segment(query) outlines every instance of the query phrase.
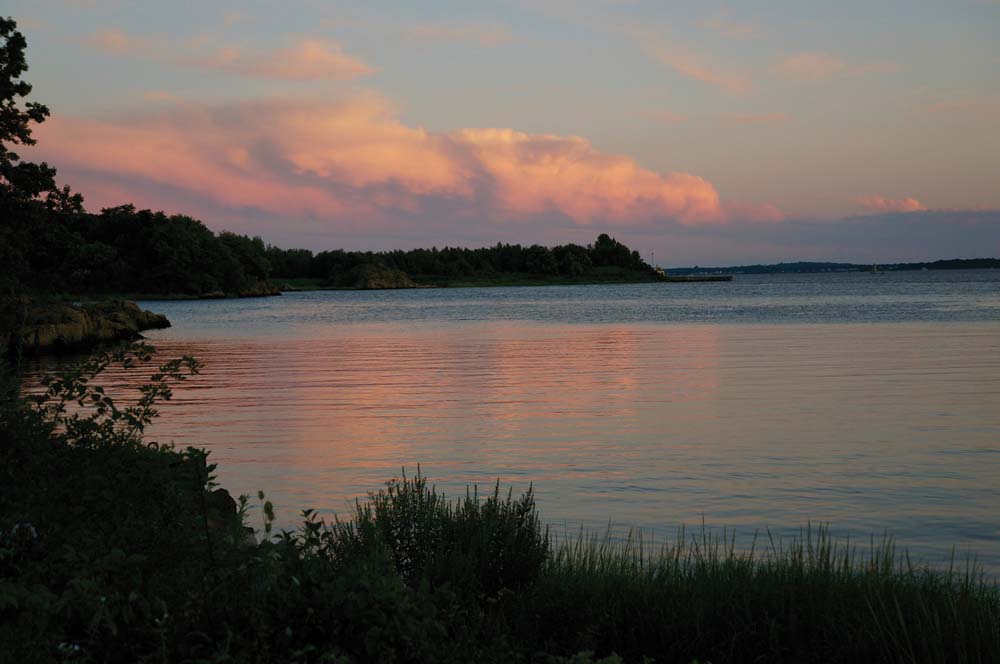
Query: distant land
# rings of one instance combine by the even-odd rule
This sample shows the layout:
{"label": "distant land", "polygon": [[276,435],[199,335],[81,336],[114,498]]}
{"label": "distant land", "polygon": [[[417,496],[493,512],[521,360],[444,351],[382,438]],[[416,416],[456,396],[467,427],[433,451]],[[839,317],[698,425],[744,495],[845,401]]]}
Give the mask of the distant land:
{"label": "distant land", "polygon": [[953,259],[928,262],[888,263],[870,264],[802,261],[771,264],[758,264],[722,267],[707,267],[697,266],[663,269],[666,274],[673,275],[752,274],[853,272],[933,270],[1000,269],[1000,258],[976,258],[974,259]]}

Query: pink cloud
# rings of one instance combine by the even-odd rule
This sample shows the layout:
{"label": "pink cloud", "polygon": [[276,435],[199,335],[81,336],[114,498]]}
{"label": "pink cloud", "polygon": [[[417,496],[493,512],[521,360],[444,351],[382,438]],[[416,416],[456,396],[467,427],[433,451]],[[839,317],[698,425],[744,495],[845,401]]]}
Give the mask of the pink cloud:
{"label": "pink cloud", "polygon": [[174,103],[181,101],[181,99],[172,93],[162,90],[149,90],[143,93],[143,98],[149,101],[157,102]]}
{"label": "pink cloud", "polygon": [[669,217],[687,224],[725,221],[717,190],[703,178],[681,173],[660,174],[641,168],[630,158],[598,152],[583,138],[548,135],[530,135],[506,129],[459,130],[455,135],[459,142],[469,147],[495,184],[502,207],[518,217],[539,215],[549,211],[557,211],[582,224],[609,221],[625,223]]}
{"label": "pink cloud", "polygon": [[874,212],[908,212],[923,211],[928,209],[921,202],[914,198],[891,199],[876,195],[857,198],[856,202],[868,210]]}
{"label": "pink cloud", "polygon": [[[240,102],[214,108],[182,103],[151,113],[95,120],[56,115],[38,129],[38,155],[57,165],[63,178],[72,184],[74,172],[91,183],[102,176],[115,180],[120,188],[135,182],[136,204],[143,205],[142,193],[158,188],[234,210],[248,210],[275,218],[318,218],[341,224],[387,222],[404,217],[432,218],[449,209],[459,215],[509,223],[561,217],[581,226],[604,223],[635,227],[667,222],[689,225],[726,223],[731,220],[772,219],[781,213],[764,206],[755,214],[727,207],[710,181],[683,172],[661,173],[643,168],[631,158],[598,151],[582,137],[522,133],[508,129],[469,129],[440,133],[402,124],[381,96],[364,94],[334,102]],[[91,207],[123,202],[88,199]]]}
{"label": "pink cloud", "polygon": [[181,63],[189,66],[228,71],[251,77],[292,80],[340,80],[353,79],[373,73],[374,69],[357,59],[345,54],[338,43],[327,40],[305,39],[287,47],[268,52],[251,53],[234,46],[220,48],[212,54],[182,59]]}
{"label": "pink cloud", "polygon": [[670,67],[683,76],[715,86],[719,87],[732,94],[741,94],[747,91],[750,86],[749,79],[734,73],[728,72],[711,65],[698,55],[683,49],[658,47],[653,52],[657,60]]}
{"label": "pink cloud", "polygon": [[892,63],[879,62],[873,63],[851,64],[836,56],[821,52],[803,52],[788,56],[773,65],[771,70],[778,76],[789,80],[803,82],[814,82],[848,76],[858,76],[875,73],[890,73],[897,70],[897,66]]}
{"label": "pink cloud", "polygon": [[116,28],[111,28],[96,32],[89,37],[86,42],[89,46],[106,54],[136,57],[155,57],[158,52],[162,50],[163,46],[162,39],[155,37],[146,38],[134,36]]}
{"label": "pink cloud", "polygon": [[742,73],[725,69],[709,61],[706,57],[680,45],[666,42],[650,31],[638,28],[626,28],[621,31],[637,42],[648,57],[672,69],[677,73],[687,78],[718,87],[731,94],[741,94],[747,92],[751,86],[750,78]]}
{"label": "pink cloud", "polygon": [[[199,53],[209,41],[206,36],[195,37],[181,44],[170,44],[161,38],[135,36],[118,29],[107,29],[92,34],[87,41],[88,45],[108,55],[127,56],[193,68],[226,71],[250,77],[285,80],[350,80],[373,73],[375,69],[344,52],[340,44],[331,40],[303,39],[278,49],[258,51],[251,51],[234,45],[222,46],[209,53]],[[177,56],[178,51],[195,51],[193,55]]]}
{"label": "pink cloud", "polygon": [[935,113],[951,115],[980,115],[993,118],[1000,112],[1000,95],[978,94],[965,94],[948,99],[938,101],[928,105],[927,110]]}
{"label": "pink cloud", "polygon": [[761,223],[783,222],[786,218],[785,214],[776,206],[768,203],[762,204],[751,204],[734,202],[725,205],[728,218],[735,221],[745,221]]}

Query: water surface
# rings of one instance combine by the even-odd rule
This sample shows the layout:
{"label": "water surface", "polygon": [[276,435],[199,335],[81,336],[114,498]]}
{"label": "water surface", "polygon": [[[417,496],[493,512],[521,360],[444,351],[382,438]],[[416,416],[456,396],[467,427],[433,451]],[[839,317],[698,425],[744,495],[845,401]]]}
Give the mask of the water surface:
{"label": "water surface", "polygon": [[[641,528],[647,537],[673,538],[679,525],[735,528],[742,544],[766,529],[779,536],[792,536],[808,523],[830,523],[835,534],[866,539],[887,530],[921,559],[936,563],[972,552],[995,572],[1000,564],[1000,271],[738,277],[733,283],[365,292],[314,292],[251,300],[142,303],[172,319],[174,328],[148,334],[164,355],[193,354],[205,363],[205,372],[178,392],[149,433],[155,439],[209,448],[220,467],[220,482],[235,492],[267,491],[288,527],[305,506],[345,514],[351,500],[417,463],[436,484],[455,495],[471,484],[490,487],[497,478],[519,491],[533,483],[542,515],[559,530]],[[138,380],[116,376],[126,388]]]}

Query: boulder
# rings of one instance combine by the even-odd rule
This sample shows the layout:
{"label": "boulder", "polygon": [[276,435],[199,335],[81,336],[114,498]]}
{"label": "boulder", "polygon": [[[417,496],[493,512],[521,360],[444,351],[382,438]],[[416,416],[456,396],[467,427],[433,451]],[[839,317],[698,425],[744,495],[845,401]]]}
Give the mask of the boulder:
{"label": "boulder", "polygon": [[142,330],[167,328],[171,325],[165,316],[140,309],[135,302],[116,300],[83,304],[59,302],[40,303],[28,301],[22,301],[22,315],[16,327],[5,332],[6,346],[10,347],[20,343],[22,351],[31,353],[53,351],[84,350],[101,343],[140,339]]}
{"label": "boulder", "polygon": [[360,289],[388,289],[415,288],[416,284],[412,281],[406,273],[401,270],[373,264],[365,264],[353,269],[353,287]]}

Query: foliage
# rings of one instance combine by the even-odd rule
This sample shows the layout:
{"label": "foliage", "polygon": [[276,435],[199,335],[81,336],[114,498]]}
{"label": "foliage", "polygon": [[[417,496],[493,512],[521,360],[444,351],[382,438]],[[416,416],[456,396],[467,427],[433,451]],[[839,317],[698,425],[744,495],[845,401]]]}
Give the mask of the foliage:
{"label": "foliage", "polygon": [[167,215],[125,205],[102,210],[100,214],[65,213],[37,210],[0,222],[0,236],[6,233],[12,275],[25,287],[35,291],[66,293],[137,293],[141,294],[202,295],[219,292],[234,295],[265,291],[270,288],[267,279],[269,269],[262,240],[228,233],[216,235],[199,221],[183,215]]}
{"label": "foliage", "polygon": [[531,609],[520,613],[514,630],[523,640],[537,642],[549,652],[612,649],[631,662],[650,655],[657,661],[794,662],[990,662],[1000,656],[1000,589],[969,567],[941,571],[913,566],[906,554],[898,554],[890,537],[872,541],[867,550],[833,540],[826,528],[806,529],[798,539],[786,544],[771,540],[765,549],[738,550],[731,539],[704,531],[687,536],[681,531],[675,543],[651,549],[641,538],[582,537],[561,543],[521,604]]}
{"label": "foliage", "polygon": [[29,146],[35,143],[32,135],[31,123],[42,123],[49,114],[48,107],[36,102],[27,102],[22,109],[20,101],[30,94],[33,86],[20,78],[28,68],[25,56],[26,40],[16,28],[16,23],[13,19],[0,17],[0,122],[0,200],[5,208],[14,201],[28,201],[55,189],[55,170],[44,164],[35,164],[21,161],[19,155],[12,150],[11,146],[22,145]]}
{"label": "foliage", "polygon": [[449,584],[475,594],[494,598],[529,585],[537,576],[549,553],[548,533],[541,526],[531,490],[515,501],[510,490],[505,498],[500,495],[498,482],[492,494],[481,500],[476,489],[462,500],[451,502],[432,488],[419,472],[416,477],[390,480],[385,488],[370,494],[367,503],[357,503],[353,521],[339,522],[328,533],[331,549],[341,558],[386,555],[393,561],[397,573],[413,585],[426,581],[436,585]]}
{"label": "foliage", "polygon": [[594,268],[620,268],[633,278],[654,278],[654,271],[641,258],[639,254],[605,234],[601,234],[594,245],[586,246],[571,244],[549,248],[539,245],[498,244],[490,247],[470,248],[452,247],[374,252],[326,251],[316,254],[304,249],[284,250],[274,246],[267,246],[266,255],[276,279],[322,279],[330,286],[353,286],[358,267],[373,265],[386,270],[398,270],[420,283],[449,285],[485,279],[502,280],[506,276],[516,276],[522,280],[540,277],[561,277],[568,280],[599,276]]}

